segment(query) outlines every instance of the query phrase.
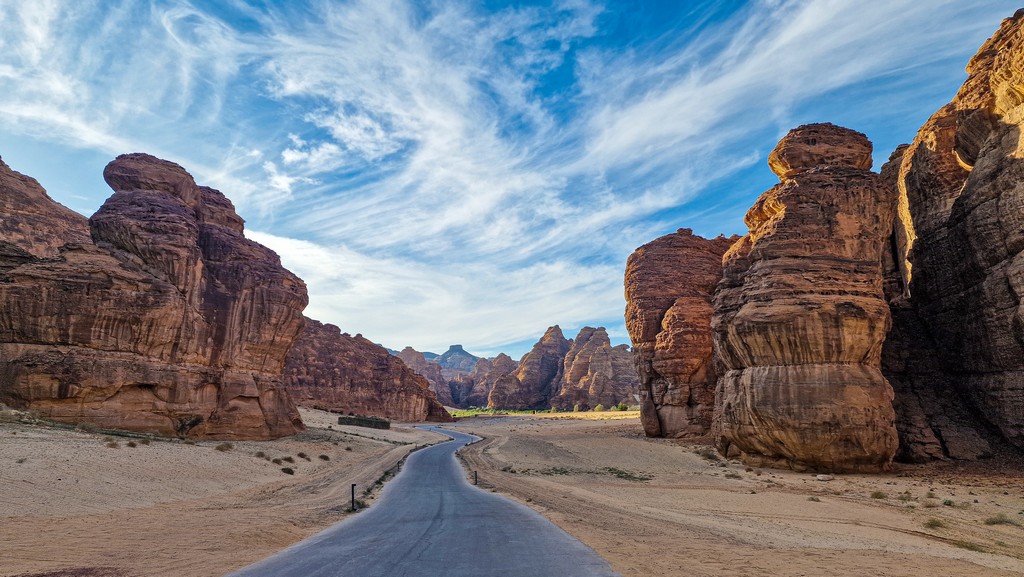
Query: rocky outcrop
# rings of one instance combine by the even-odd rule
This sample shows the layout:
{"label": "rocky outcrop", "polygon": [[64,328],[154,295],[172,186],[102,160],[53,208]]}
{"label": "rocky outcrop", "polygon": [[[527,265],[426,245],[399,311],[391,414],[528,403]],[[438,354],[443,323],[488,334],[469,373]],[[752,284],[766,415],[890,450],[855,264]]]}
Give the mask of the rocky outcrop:
{"label": "rocky outcrop", "polygon": [[611,346],[609,336],[604,328],[584,327],[573,341],[563,360],[562,374],[549,404],[562,410],[569,410],[577,407],[581,410],[589,410],[600,405],[609,408],[624,402],[632,405],[640,383],[629,347],[625,345]]}
{"label": "rocky outcrop", "polygon": [[921,334],[933,340],[943,381],[952,384],[939,391],[954,390],[959,394],[917,420],[922,433],[933,433],[939,448],[922,443],[923,452],[986,454],[987,446],[944,425],[972,411],[1013,444],[1024,449],[1024,255],[1024,141],[1021,137],[1024,115],[1024,9],[1008,19],[967,65],[968,78],[953,100],[929,119],[902,155],[897,180],[902,211],[895,232],[895,259]]}
{"label": "rocky outcrop", "polygon": [[516,371],[518,367],[518,363],[506,354],[500,352],[494,359],[480,359],[469,376],[470,387],[461,400],[461,405],[465,407],[485,407],[488,403],[488,398],[498,380]]}
{"label": "rocky outcrop", "polygon": [[442,405],[452,407],[456,406],[452,396],[448,380],[442,374],[442,369],[439,364],[427,360],[424,354],[408,346],[395,355],[400,359],[412,370],[425,378],[429,384],[430,390],[434,392],[437,399]]}
{"label": "rocky outcrop", "polygon": [[711,320],[713,291],[722,276],[722,256],[739,237],[707,239],[692,234],[691,229],[681,229],[638,248],[627,260],[625,277],[626,327],[631,337],[639,380],[642,425],[647,435],[655,437],[700,437],[711,431],[717,375],[712,358]]}
{"label": "rocky outcrop", "polygon": [[489,388],[487,407],[502,409],[533,409],[588,410],[600,405],[611,407],[621,402],[632,403],[639,383],[628,346],[612,347],[607,332],[604,328],[583,327],[575,340],[565,339],[560,327],[556,325],[547,330],[544,335],[520,361],[517,366],[506,355],[500,355],[490,364],[484,365],[482,361],[474,375],[486,375],[478,378],[485,384],[472,390],[473,400],[477,400],[484,389]]}
{"label": "rocky outcrop", "polygon": [[552,388],[561,375],[564,358],[571,344],[562,333],[560,328],[556,325],[547,330],[543,336],[521,360],[516,371],[497,380],[488,397],[488,407],[502,409],[549,409],[548,401],[552,398]]}
{"label": "rocky outcrop", "polygon": [[897,448],[892,388],[879,369],[882,346],[890,324],[889,308],[883,294],[881,263],[893,222],[896,200],[878,174],[869,172],[871,146],[865,135],[829,124],[813,124],[792,130],[772,153],[769,163],[782,182],[762,195],[744,218],[751,232],[736,243],[724,257],[724,275],[715,293],[712,323],[715,350],[724,370],[717,384],[718,424],[723,451],[739,450],[747,462],[836,471],[879,470],[889,467]]}
{"label": "rocky outcrop", "polygon": [[103,172],[114,193],[88,222],[49,199],[36,182],[0,165],[3,206],[0,248],[0,402],[35,410],[52,419],[170,435],[215,438],[273,438],[302,430],[300,418],[279,380],[286,353],[301,329],[307,297],[304,283],[282,267],[276,253],[244,237],[242,220],[221,192],[197,184],[181,166],[143,154],[119,155]]}
{"label": "rocky outcrop", "polygon": [[307,319],[305,328],[288,354],[283,376],[286,387],[297,403],[313,407],[401,421],[450,421],[451,417],[438,401],[425,378],[416,373],[399,358],[388,353],[386,349],[358,335],[353,337],[333,325]]}

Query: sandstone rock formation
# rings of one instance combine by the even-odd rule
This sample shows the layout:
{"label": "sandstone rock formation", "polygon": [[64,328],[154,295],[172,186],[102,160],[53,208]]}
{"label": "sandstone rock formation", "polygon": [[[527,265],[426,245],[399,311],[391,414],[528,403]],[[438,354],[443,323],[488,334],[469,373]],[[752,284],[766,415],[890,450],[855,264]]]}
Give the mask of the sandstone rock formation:
{"label": "sandstone rock formation", "polygon": [[886,469],[898,449],[892,388],[880,371],[880,356],[891,316],[882,289],[881,260],[892,226],[896,200],[878,174],[869,172],[871,146],[865,135],[829,124],[812,124],[792,130],[772,153],[770,165],[782,181],[761,196],[744,219],[751,231],[725,254],[723,278],[715,294],[712,323],[715,351],[725,371],[719,378],[717,396],[721,441],[724,450],[738,449],[749,462],[841,471]]}
{"label": "sandstone rock formation", "polygon": [[510,358],[501,354],[489,365],[478,364],[476,375],[486,373],[481,379],[485,386],[474,389],[472,400],[477,400],[484,389],[489,388],[487,406],[500,409],[572,409],[589,410],[599,405],[610,407],[623,402],[633,404],[639,382],[632,361],[632,355],[626,345],[612,347],[607,332],[604,328],[583,327],[575,340],[565,339],[560,327],[556,325],[549,328],[543,336],[516,366]]}
{"label": "sandstone rock formation", "polygon": [[496,382],[488,397],[488,407],[502,409],[549,409],[548,402],[552,395],[552,387],[561,373],[565,355],[568,351],[571,343],[564,337],[559,326],[555,325],[549,328],[543,336],[521,360],[515,373],[507,375]]}
{"label": "sandstone rock formation", "polygon": [[471,372],[480,359],[464,350],[463,346],[459,344],[452,344],[449,349],[434,360],[441,368],[466,373]]}
{"label": "sandstone rock formation", "polygon": [[694,437],[708,434],[711,430],[717,375],[712,359],[711,300],[715,286],[722,277],[722,256],[739,237],[708,239],[693,235],[691,229],[681,229],[638,248],[628,259],[625,272],[626,325],[633,343],[636,367],[640,380],[641,421],[647,436]]}
{"label": "sandstone rock formation", "polygon": [[307,297],[304,283],[282,267],[276,253],[243,237],[243,221],[220,191],[198,185],[182,167],[142,153],[119,156],[105,168],[104,177],[115,193],[88,222],[49,199],[36,182],[0,164],[3,210],[0,223],[0,402],[35,410],[52,419],[163,434],[215,438],[273,438],[302,430],[301,420],[279,380],[286,353],[301,329]]}
{"label": "sandstone rock formation", "polygon": [[461,400],[461,407],[485,407],[488,403],[488,398],[497,381],[516,371],[518,367],[518,363],[506,354],[500,353],[494,359],[480,359],[469,376],[470,387]]}
{"label": "sandstone rock formation", "polygon": [[609,408],[624,402],[632,405],[639,386],[639,379],[633,360],[633,356],[627,345],[611,346],[609,336],[604,328],[584,327],[573,341],[563,360],[561,379],[554,385],[552,398],[548,404],[563,410],[570,410],[577,406],[582,410],[589,410],[599,405]]}
{"label": "sandstone rock formation", "polygon": [[[1017,447],[1024,448],[1024,286],[1024,143],[1021,137],[1024,108],[1024,9],[1004,21],[997,33],[985,43],[966,68],[969,76],[953,100],[930,118],[903,154],[897,178],[901,211],[895,237],[896,261],[912,307],[925,332],[940,352],[941,372],[998,433]],[[929,416],[928,425],[950,452],[946,437],[963,441],[959,434],[943,432],[942,420],[950,420],[946,410]],[[970,440],[966,453],[986,453],[986,447]]]}
{"label": "sandstone rock formation", "polygon": [[312,407],[404,421],[450,421],[451,417],[438,401],[425,378],[416,373],[399,358],[388,353],[386,349],[358,335],[352,337],[335,326],[306,318],[305,328],[288,354],[283,377],[285,385],[295,402]]}
{"label": "sandstone rock formation", "polygon": [[395,355],[400,359],[412,370],[426,379],[429,384],[430,390],[434,392],[437,399],[442,405],[452,407],[456,406],[452,396],[448,380],[442,374],[442,367],[438,364],[427,360],[424,354],[408,346]]}

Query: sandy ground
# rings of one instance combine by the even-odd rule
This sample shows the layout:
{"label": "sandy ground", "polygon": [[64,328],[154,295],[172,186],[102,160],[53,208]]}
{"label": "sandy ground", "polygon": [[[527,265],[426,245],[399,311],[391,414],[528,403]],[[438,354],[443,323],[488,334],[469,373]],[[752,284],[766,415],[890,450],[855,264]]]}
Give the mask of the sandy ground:
{"label": "sandy ground", "polygon": [[991,461],[968,465],[943,463],[924,466],[903,466],[887,475],[838,475],[830,481],[819,481],[814,475],[784,471],[750,469],[737,462],[721,460],[704,445],[643,437],[636,414],[603,413],[551,418],[546,415],[470,418],[451,427],[486,437],[461,451],[468,469],[478,471],[481,485],[510,495],[533,507],[604,556],[624,576],[939,576],[995,576],[1024,574],[1024,463]]}
{"label": "sandy ground", "polygon": [[[1024,575],[1024,464],[993,461],[967,465],[904,466],[890,475],[843,475],[821,482],[814,475],[772,470],[756,470],[718,458],[703,445],[642,437],[636,412],[465,418],[451,427],[486,437],[462,451],[468,468],[479,472],[481,485],[527,503],[597,551],[625,576],[970,576]],[[361,494],[416,446],[436,442],[438,436],[399,425],[389,431],[337,426],[331,414],[303,410],[309,431],[295,438],[266,442],[235,442],[229,450],[217,450],[217,441],[192,444],[106,435],[14,422],[0,416],[0,576],[28,577],[218,576],[264,557],[345,517],[351,483],[357,483]]]}
{"label": "sandy ground", "polygon": [[[388,430],[338,426],[330,413],[302,410],[308,430],[297,437],[265,442],[233,442],[229,448],[218,442],[187,443],[106,435],[18,422],[11,413],[0,414],[0,575],[61,577],[218,576],[258,560],[344,518],[350,503],[350,483],[357,483],[358,499],[373,501],[362,493],[417,446],[437,442],[441,436],[399,425]],[[281,471],[283,467],[294,469],[292,476]]]}

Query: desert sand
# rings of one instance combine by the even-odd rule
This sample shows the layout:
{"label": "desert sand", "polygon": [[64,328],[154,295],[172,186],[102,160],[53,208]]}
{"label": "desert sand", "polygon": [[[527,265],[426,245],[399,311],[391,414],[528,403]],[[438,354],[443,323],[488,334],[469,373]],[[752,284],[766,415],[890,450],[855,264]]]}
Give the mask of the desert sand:
{"label": "desert sand", "polygon": [[953,575],[996,576],[1024,574],[1024,471],[1019,460],[1011,465],[997,459],[966,465],[943,463],[921,466],[900,465],[894,473],[881,475],[837,475],[825,482],[810,474],[776,470],[755,470],[721,458],[706,445],[663,439],[649,439],[642,436],[637,413],[610,413],[547,415],[465,419],[451,426],[486,438],[462,451],[467,468],[478,471],[481,486],[515,497],[540,512],[608,559],[616,570],[626,576],[939,576]]}
{"label": "desert sand", "polygon": [[[301,410],[309,430],[297,436],[273,441],[233,442],[230,448],[211,441],[193,443],[117,436],[19,422],[8,412],[0,429],[0,575],[63,577],[219,576],[267,556],[344,518],[350,505],[350,483],[357,483],[358,498],[372,503],[373,495],[362,494],[415,447],[444,439],[439,435],[402,426],[386,430],[338,426],[330,413]],[[294,469],[292,476],[281,471],[285,466]]]}
{"label": "desert sand", "polygon": [[[481,486],[524,502],[600,553],[624,576],[761,576],[836,575],[865,576],[1024,575],[1024,471],[998,459],[969,465],[944,463],[902,467],[887,475],[838,475],[826,482],[806,473],[751,469],[716,456],[707,445],[643,437],[636,412],[571,414],[472,418],[448,425],[486,438],[462,450],[467,469],[478,471]],[[361,494],[416,446],[440,441],[437,435],[399,425],[388,431],[336,426],[331,414],[302,410],[309,430],[298,437],[266,442],[237,442],[228,450],[217,450],[217,442],[150,441],[15,422],[0,422],[0,575],[26,577],[218,576],[255,561],[344,518],[353,481]],[[294,463],[275,464],[256,454],[261,452],[269,458],[291,457]],[[283,465],[296,469],[293,476],[281,472]]]}

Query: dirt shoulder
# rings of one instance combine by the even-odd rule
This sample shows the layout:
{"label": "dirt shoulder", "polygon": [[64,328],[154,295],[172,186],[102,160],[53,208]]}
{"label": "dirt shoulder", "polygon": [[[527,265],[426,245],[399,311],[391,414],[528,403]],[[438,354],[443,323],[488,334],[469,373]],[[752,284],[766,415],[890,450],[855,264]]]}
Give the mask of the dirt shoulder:
{"label": "dirt shoulder", "polygon": [[355,482],[360,500],[372,501],[372,495],[362,494],[416,447],[441,440],[440,435],[399,425],[387,430],[338,426],[330,413],[302,410],[308,430],[295,437],[265,442],[195,443],[116,436],[15,422],[0,423],[0,576],[21,576],[47,574],[90,577],[151,576],[219,576],[269,555],[344,518],[350,503],[350,484]]}
{"label": "dirt shoulder", "polygon": [[642,437],[637,416],[608,414],[621,419],[552,419],[542,415],[465,419],[450,427],[486,438],[461,450],[467,468],[478,471],[481,485],[509,495],[534,508],[608,559],[624,576],[791,576],[827,574],[838,576],[916,576],[953,575],[996,576],[1024,574],[1024,474],[1019,463],[942,464],[903,467],[887,475],[839,475],[822,482],[813,475],[775,470],[756,470],[722,459],[705,445]]}

